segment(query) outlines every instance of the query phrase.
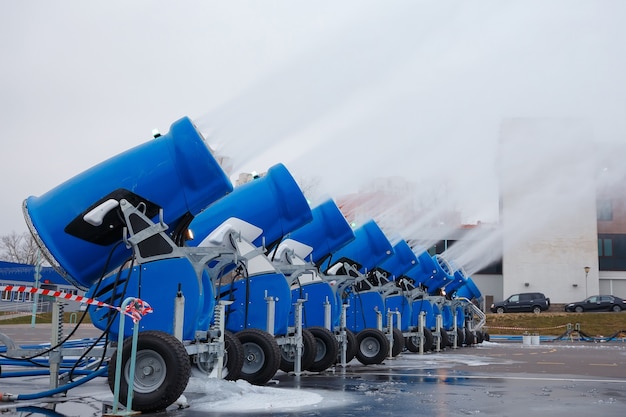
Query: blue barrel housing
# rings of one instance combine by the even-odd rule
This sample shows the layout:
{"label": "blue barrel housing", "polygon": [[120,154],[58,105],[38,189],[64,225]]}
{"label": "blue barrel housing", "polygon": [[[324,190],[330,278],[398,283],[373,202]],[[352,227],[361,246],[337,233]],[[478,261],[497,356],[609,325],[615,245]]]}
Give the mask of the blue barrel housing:
{"label": "blue barrel housing", "polygon": [[225,325],[226,329],[235,333],[247,328],[266,330],[268,314],[266,297],[272,297],[275,302],[275,319],[273,333],[277,335],[285,335],[288,331],[288,322],[291,306],[291,296],[289,287],[283,274],[273,273],[253,276],[238,280],[226,285],[218,287],[220,300],[234,301],[226,307],[226,320]]}
{"label": "blue barrel housing", "polygon": [[276,164],[269,169],[266,175],[235,188],[233,192],[208,207],[196,216],[189,227],[193,232],[194,238],[186,243],[190,246],[196,246],[223,222],[233,216],[263,229],[263,234],[251,242],[256,246],[261,246],[264,242],[268,244],[279,240],[292,231],[309,222],[313,219],[310,207],[307,201],[295,180],[283,164]]}
{"label": "blue barrel housing", "polygon": [[184,216],[196,214],[209,204],[232,191],[232,185],[202,137],[189,118],[183,118],[171,125],[169,133],[124,152],[97,165],[63,183],[39,197],[30,196],[23,202],[23,212],[29,229],[42,251],[61,276],[79,288],[86,289],[104,275],[122,265],[131,254],[131,250],[122,245],[123,225],[115,208],[101,219],[102,223],[84,221],[84,216],[104,202],[125,199],[134,204],[143,204],[149,218],[158,219],[159,209],[163,209],[163,220],[172,230]]}
{"label": "blue barrel housing", "polygon": [[445,288],[447,294],[453,294],[460,288],[465,285],[467,281],[467,277],[462,269],[457,269],[453,274],[453,280],[448,283]]}
{"label": "blue barrel housing", "polygon": [[401,240],[393,246],[394,255],[384,260],[379,266],[382,269],[390,273],[392,279],[396,279],[403,275],[418,264],[417,258],[408,244],[405,240]]}
{"label": "blue barrel housing", "polygon": [[371,220],[355,230],[355,239],[342,247],[333,254],[333,261],[325,262],[319,269],[326,272],[333,262],[342,258],[346,258],[358,263],[360,266],[359,272],[364,273],[372,269],[393,254],[393,247],[383,232],[375,221]]}
{"label": "blue barrel housing", "polygon": [[439,308],[433,305],[429,300],[421,298],[413,301],[411,307],[411,321],[415,326],[419,326],[419,315],[423,312],[425,315],[425,327],[432,330],[436,327],[436,315],[439,314]]}
{"label": "blue barrel housing", "polygon": [[291,232],[287,237],[312,247],[311,259],[313,263],[317,263],[343,246],[355,239],[355,233],[347,221],[334,201],[330,198],[312,209],[312,216],[313,218],[311,222]]}
{"label": "blue barrel housing", "polygon": [[456,297],[462,297],[466,298],[470,300],[475,299],[480,299],[482,295],[480,291],[473,281],[471,277],[468,277],[464,286],[460,287],[456,292]]}
{"label": "blue barrel housing", "polygon": [[[183,336],[184,340],[194,340],[196,331],[208,331],[215,304],[213,289],[209,275],[203,272],[200,280],[192,264],[186,257],[163,259],[133,267],[130,271],[126,269],[119,274],[114,274],[106,277],[98,284],[94,284],[85,295],[114,306],[120,306],[126,297],[137,297],[148,302],[153,308],[153,312],[146,315],[139,322],[139,331],[156,330],[174,334],[174,302],[180,289],[185,298],[184,309]],[[89,306],[89,312],[93,325],[103,331],[109,329],[110,336],[116,339],[118,335],[120,317],[125,317],[124,337],[132,336],[133,328],[133,321],[126,316],[118,314],[112,308]],[[109,326],[110,320],[114,323]]]}
{"label": "blue barrel housing", "polygon": [[350,304],[346,311],[346,327],[350,330],[356,333],[366,328],[376,328],[378,321],[378,311],[385,315],[383,298],[379,292],[375,291],[367,291],[363,292],[351,292],[347,294],[345,300]]}
{"label": "blue barrel housing", "polygon": [[[307,301],[303,304],[302,317],[303,328],[316,326],[325,327],[325,304],[328,303],[330,310],[331,327],[337,324],[341,310],[333,289],[327,281],[316,281],[299,286],[291,289],[291,302],[294,307],[298,299],[306,299]],[[295,326],[295,308],[291,308],[289,316],[289,326]]]}
{"label": "blue barrel housing", "polygon": [[423,282],[423,284],[427,289],[429,295],[437,295],[443,287],[444,288],[452,279],[452,272],[450,266],[445,260],[445,259],[438,255],[431,256],[423,254],[419,256],[423,272],[428,277]]}
{"label": "blue barrel housing", "polygon": [[[287,238],[308,245],[314,249],[308,258],[315,264],[356,238],[354,232],[334,201],[330,198],[312,209],[313,220],[288,234]],[[341,312],[341,303],[337,299],[335,291],[328,281],[321,281],[305,282],[299,286],[300,281],[296,280],[292,287],[292,306],[299,299],[308,299],[303,305],[303,327],[325,326],[325,305],[328,304],[331,312],[331,327],[338,325]],[[296,312],[292,308],[289,321],[291,327],[295,324],[294,316]]]}

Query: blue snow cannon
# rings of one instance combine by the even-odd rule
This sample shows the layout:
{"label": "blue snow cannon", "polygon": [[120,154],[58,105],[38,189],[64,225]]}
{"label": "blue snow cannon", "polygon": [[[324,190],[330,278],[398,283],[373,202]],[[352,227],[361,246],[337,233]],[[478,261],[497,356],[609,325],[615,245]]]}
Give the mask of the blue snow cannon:
{"label": "blue snow cannon", "polygon": [[[329,199],[312,209],[313,221],[293,231],[287,235],[285,242],[293,241],[306,245],[310,252],[299,254],[301,259],[309,259],[315,268],[317,263],[321,262],[342,247],[355,239],[355,234],[345,218],[333,200]],[[299,299],[307,299],[303,306],[303,324],[305,328],[317,326],[326,328],[325,317],[326,302],[330,304],[331,317],[330,330],[338,324],[341,307],[333,289],[328,281],[311,272],[295,276],[287,277],[291,280],[292,305]],[[294,325],[294,315],[292,310],[289,321],[290,325]]]}
{"label": "blue snow cannon", "polygon": [[456,292],[456,297],[463,297],[472,300],[476,299],[477,300],[481,299],[482,295],[481,292],[473,281],[471,277],[467,277],[464,285],[459,288]]}
{"label": "blue snow cannon", "polygon": [[268,315],[267,308],[267,296],[275,299],[275,314],[274,329],[269,329],[274,335],[285,335],[288,330],[288,318],[291,308],[291,292],[284,275],[276,270],[264,254],[255,253],[256,248],[264,242],[278,242],[291,231],[311,221],[312,215],[309,205],[297,184],[287,169],[280,163],[270,168],[266,175],[235,188],[233,192],[208,207],[196,216],[189,226],[195,236],[186,243],[192,247],[212,246],[216,239],[221,240],[224,235],[222,231],[231,228],[251,243],[244,247],[241,256],[252,254],[245,268],[235,262],[226,265],[219,274],[212,276],[219,300],[233,301],[226,309],[226,329],[235,333],[245,329],[266,329]]}
{"label": "blue snow cannon", "polygon": [[[113,157],[85,171],[38,197],[30,196],[23,202],[23,211],[28,228],[42,251],[61,276],[80,289],[86,289],[103,276],[113,271],[129,259],[132,253],[122,242],[124,225],[119,214],[120,203],[124,200],[133,205],[141,205],[148,217],[169,226],[170,231],[175,231],[177,225],[185,219],[198,213],[209,204],[232,191],[232,185],[199,132],[189,118],[182,118],[171,125],[168,133]],[[164,217],[159,219],[160,211]]]}
{"label": "blue snow cannon", "polygon": [[[417,264],[417,258],[408,244],[405,240],[401,240],[393,246],[394,254],[381,263],[378,268],[389,273],[389,282],[381,286],[381,290],[383,294],[385,303],[385,312],[390,311],[396,311],[400,313],[400,330],[404,332],[408,331],[411,325],[416,325],[416,323],[411,321],[411,301],[397,284],[396,280],[402,277],[409,270]],[[387,326],[387,315],[383,315],[383,326]]]}

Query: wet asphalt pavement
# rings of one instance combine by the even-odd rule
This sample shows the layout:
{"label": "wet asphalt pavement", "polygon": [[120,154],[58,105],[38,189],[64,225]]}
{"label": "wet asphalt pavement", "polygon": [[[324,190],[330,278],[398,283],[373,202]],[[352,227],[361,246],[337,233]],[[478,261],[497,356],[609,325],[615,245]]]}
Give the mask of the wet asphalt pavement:
{"label": "wet asphalt pavement", "polygon": [[[235,383],[227,381],[214,381],[214,385],[207,385],[193,378],[185,392],[185,409],[173,405],[165,412],[152,414],[161,417],[230,416],[234,415],[301,416],[469,416],[622,416],[626,414],[626,343],[619,341],[600,343],[577,341],[542,342],[537,346],[528,346],[518,342],[493,340],[480,345],[427,353],[423,355],[406,352],[379,365],[364,366],[355,360],[345,368],[338,367],[320,374],[306,373],[299,376],[279,372],[268,385],[272,397],[268,400],[265,391],[256,392],[255,388],[243,387],[240,393],[227,392]],[[70,391],[67,397],[55,398],[55,404],[40,402],[0,403],[0,415],[102,416],[102,403],[111,401],[112,395],[103,377]],[[40,389],[45,390],[48,382],[45,378],[0,378],[0,392],[33,392],[35,384],[43,384]],[[16,332],[24,337],[26,330],[0,325],[0,332]],[[76,337],[90,337],[98,334],[85,331]],[[43,336],[38,341],[49,340],[49,336]]]}

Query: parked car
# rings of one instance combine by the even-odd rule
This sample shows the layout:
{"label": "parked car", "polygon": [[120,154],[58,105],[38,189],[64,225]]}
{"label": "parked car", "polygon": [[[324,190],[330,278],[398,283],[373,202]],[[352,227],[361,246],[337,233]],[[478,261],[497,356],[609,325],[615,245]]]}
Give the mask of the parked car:
{"label": "parked car", "polygon": [[515,294],[500,302],[492,304],[490,308],[491,312],[496,313],[523,312],[530,312],[539,313],[548,310],[550,306],[550,299],[545,297],[543,293],[532,292],[534,293],[525,293]]}
{"label": "parked car", "polygon": [[620,298],[612,295],[595,295],[584,299],[586,300],[570,303],[565,306],[565,311],[572,312],[606,311],[610,311],[619,312],[626,309],[626,300]]}

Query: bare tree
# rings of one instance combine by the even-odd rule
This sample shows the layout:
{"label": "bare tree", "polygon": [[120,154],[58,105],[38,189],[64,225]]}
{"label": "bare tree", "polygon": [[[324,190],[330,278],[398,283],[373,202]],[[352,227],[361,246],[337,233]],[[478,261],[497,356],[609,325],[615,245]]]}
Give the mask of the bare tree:
{"label": "bare tree", "polygon": [[0,236],[0,260],[1,260],[32,265],[36,265],[39,259],[38,248],[32,236],[26,232],[19,234],[13,231],[11,234]]}

